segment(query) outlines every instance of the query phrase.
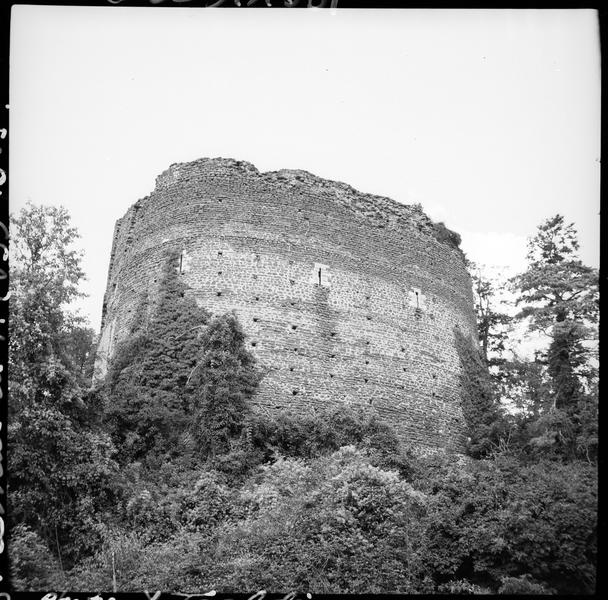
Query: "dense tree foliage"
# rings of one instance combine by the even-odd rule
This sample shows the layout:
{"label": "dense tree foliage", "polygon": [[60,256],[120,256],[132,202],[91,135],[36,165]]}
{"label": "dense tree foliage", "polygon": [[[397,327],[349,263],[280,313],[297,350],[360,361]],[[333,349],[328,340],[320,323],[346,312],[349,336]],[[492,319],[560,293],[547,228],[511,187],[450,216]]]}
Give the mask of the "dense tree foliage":
{"label": "dense tree foliage", "polygon": [[[541,223],[528,245],[528,269],[511,281],[518,311],[513,311],[515,321],[527,327],[529,332],[544,335],[547,343],[536,350],[532,359],[510,355],[504,348],[496,347],[492,363],[496,367],[494,388],[503,405],[509,407],[510,413],[503,415],[501,427],[501,443],[529,455],[541,455],[561,460],[581,458],[593,463],[597,453],[597,366],[596,361],[598,309],[598,272],[586,266],[577,258],[578,242],[573,224],[567,224],[560,214]],[[492,309],[478,310],[480,338],[504,335],[501,319],[487,318]],[[477,286],[490,295],[485,306],[491,307],[491,286]],[[495,315],[505,314],[495,309]]]}
{"label": "dense tree foliage", "polygon": [[531,243],[529,270],[519,278],[523,319],[550,334],[549,345],[532,360],[506,356],[504,330],[506,318],[494,302],[492,282],[477,282],[481,343],[454,331],[460,358],[463,410],[469,429],[468,456],[439,454],[423,457],[405,447],[392,429],[371,406],[348,405],[327,410],[267,411],[256,407],[255,396],[261,378],[236,314],[212,315],[195,303],[177,268],[177,253],[170,253],[152,303],[143,295],[129,336],[117,346],[104,381],[91,389],[93,333],[68,310],[82,277],[77,253],[70,249],[76,235],[64,210],[29,208],[13,221],[23,247],[13,277],[15,305],[12,312],[11,367],[20,376],[12,386],[10,477],[11,521],[9,545],[13,586],[19,589],[51,589],[140,591],[151,588],[170,591],[309,591],[319,593],[594,593],[596,564],[596,515],[597,379],[585,340],[596,323],[594,274],[575,260],[575,232],[558,217],[547,221]]}
{"label": "dense tree foliage", "polygon": [[8,485],[11,508],[11,524],[21,524],[22,528],[15,528],[16,535],[28,536],[35,541],[36,556],[43,559],[50,547],[61,568],[71,564],[81,552],[90,551],[95,544],[97,528],[104,512],[113,495],[109,481],[115,468],[113,460],[114,449],[107,434],[88,427],[88,407],[85,402],[85,384],[84,367],[91,351],[92,333],[69,308],[69,303],[79,294],[78,286],[83,277],[79,253],[73,248],[77,234],[66,211],[60,208],[38,207],[28,205],[12,222],[11,287],[9,363],[10,420],[8,429],[9,453]]}
{"label": "dense tree foliage", "polygon": [[71,411],[79,402],[79,382],[75,374],[74,363],[80,362],[89,349],[75,343],[78,336],[91,336],[90,332],[81,327],[82,320],[67,309],[70,302],[80,295],[78,287],[83,277],[79,253],[73,246],[78,236],[65,209],[28,205],[19,215],[13,217],[11,227],[11,309],[9,346],[11,393],[11,415],[27,407],[52,406]]}
{"label": "dense tree foliage", "polygon": [[524,467],[510,455],[491,460],[455,461],[452,457],[410,458],[411,477],[404,478],[396,471],[376,466],[365,449],[349,446],[311,458],[276,458],[235,489],[221,473],[203,468],[187,473],[173,471],[158,490],[141,490],[129,504],[127,521],[111,530],[99,551],[70,572],[72,588],[108,589],[112,578],[112,558],[108,548],[114,548],[114,569],[118,576],[120,589],[136,591],[145,583],[159,589],[189,591],[214,588],[219,591],[268,589],[350,593],[383,592],[425,593],[450,592],[591,593],[594,589],[596,556],[595,517],[597,494],[594,469],[584,463],[563,463],[542,460]]}
{"label": "dense tree foliage", "polygon": [[470,462],[463,468],[454,468],[452,464],[434,464],[430,475],[423,475],[419,486],[433,497],[429,512],[427,558],[437,579],[464,579],[490,589],[498,589],[505,578],[529,577],[533,581],[560,593],[590,593],[594,590],[596,554],[596,519],[597,488],[595,470],[583,464],[562,464],[547,460],[526,465],[504,453],[491,460]]}

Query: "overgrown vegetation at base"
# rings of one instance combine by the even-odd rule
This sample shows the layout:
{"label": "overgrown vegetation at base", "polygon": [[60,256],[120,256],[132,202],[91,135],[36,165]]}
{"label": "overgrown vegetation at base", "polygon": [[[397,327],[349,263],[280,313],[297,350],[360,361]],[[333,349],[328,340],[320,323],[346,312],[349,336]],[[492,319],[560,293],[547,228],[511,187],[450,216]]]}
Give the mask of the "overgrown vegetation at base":
{"label": "overgrown vegetation at base", "polygon": [[193,470],[162,469],[159,474],[128,474],[129,482],[116,508],[115,519],[104,531],[96,552],[78,563],[63,579],[48,549],[34,547],[23,531],[17,531],[15,546],[30,554],[36,548],[38,565],[46,573],[45,586],[65,585],[70,589],[109,589],[114,575],[120,590],[137,591],[144,585],[172,591],[290,589],[348,593],[382,592],[431,593],[465,585],[479,591],[496,592],[507,584],[529,592],[591,593],[594,589],[596,476],[591,466],[542,462],[524,468],[511,458],[458,464],[446,457],[411,460],[415,477],[403,478],[398,472],[375,466],[367,451],[351,446],[310,459],[280,458],[266,463],[237,487],[228,476],[208,466]]}
{"label": "overgrown vegetation at base", "polygon": [[[104,383],[91,391],[85,376],[91,372],[92,336],[65,308],[81,277],[77,255],[68,249],[75,236],[65,212],[30,207],[13,223],[25,248],[13,271],[14,303],[12,311],[11,368],[21,376],[11,386],[9,478],[10,515],[8,544],[13,587],[22,590],[85,590],[96,591],[156,589],[170,591],[310,591],[314,593],[594,593],[596,566],[596,392],[581,336],[593,321],[592,300],[553,314],[554,303],[543,314],[553,337],[542,362],[496,360],[491,377],[486,369],[493,346],[491,314],[479,333],[488,337],[481,353],[474,342],[458,337],[462,366],[463,408],[470,430],[469,457],[438,454],[424,458],[413,454],[369,405],[321,411],[265,412],[254,405],[260,376],[235,315],[212,315],[196,305],[181,282],[172,255],[167,262],[157,305],[142,303],[131,336],[117,348]],[[50,268],[62,274],[48,291],[41,290]],[[499,400],[510,393],[520,408],[509,414]],[[573,302],[592,289],[589,281]],[[46,260],[35,254],[42,243]]]}

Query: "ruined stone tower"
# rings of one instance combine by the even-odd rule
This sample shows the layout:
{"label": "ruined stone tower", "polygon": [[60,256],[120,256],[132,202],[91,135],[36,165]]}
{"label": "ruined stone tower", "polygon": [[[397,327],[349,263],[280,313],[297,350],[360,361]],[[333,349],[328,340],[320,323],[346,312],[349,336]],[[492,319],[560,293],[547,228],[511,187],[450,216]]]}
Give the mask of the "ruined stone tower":
{"label": "ruined stone tower", "polygon": [[403,205],[387,198],[361,193],[344,184],[322,179],[304,171],[290,170],[262,173],[247,162],[218,158],[173,165],[157,178],[155,191],[137,202],[116,223],[103,311],[102,328],[97,360],[98,373],[104,373],[118,342],[125,338],[143,292],[153,300],[164,262],[171,248],[181,251],[179,271],[197,302],[216,315],[234,310],[245,330],[250,348],[265,375],[254,401],[269,408],[328,405],[349,402],[374,406],[405,440],[423,449],[462,448],[464,429],[459,386],[459,360],[454,337],[455,326],[468,335],[476,335],[471,284],[455,234],[432,222],[418,206]]}

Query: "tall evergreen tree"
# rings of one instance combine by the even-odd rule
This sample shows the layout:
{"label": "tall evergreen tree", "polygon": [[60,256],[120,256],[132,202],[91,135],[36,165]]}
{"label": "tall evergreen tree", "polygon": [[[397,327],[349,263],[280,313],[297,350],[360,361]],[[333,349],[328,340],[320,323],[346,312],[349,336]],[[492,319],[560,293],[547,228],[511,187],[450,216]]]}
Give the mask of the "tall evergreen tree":
{"label": "tall evergreen tree", "polygon": [[131,335],[119,345],[111,361],[106,381],[107,393],[105,413],[105,421],[121,450],[121,460],[128,462],[148,456],[152,448],[161,453],[182,451],[179,441],[187,430],[191,412],[192,390],[187,385],[201,347],[201,336],[210,315],[206,310],[197,306],[195,300],[187,295],[187,289],[178,271],[178,253],[174,250],[165,262],[160,283],[157,302],[149,308],[147,299],[143,297],[133,325]]}
{"label": "tall evergreen tree", "polygon": [[255,368],[255,360],[244,344],[245,337],[242,329],[233,313],[213,318],[202,337],[203,351],[199,357],[191,382],[195,392],[195,406],[194,411],[195,437],[203,453],[212,457],[229,449],[231,439],[237,437],[241,432],[248,409],[248,401],[254,393],[259,382],[259,376]]}
{"label": "tall evergreen tree", "polygon": [[529,318],[530,329],[543,331],[551,339],[545,357],[549,385],[549,391],[544,412],[536,423],[536,435],[533,439],[539,446],[556,448],[561,455],[571,456],[575,453],[582,426],[581,415],[590,415],[587,404],[596,401],[583,386],[585,379],[587,384],[593,381],[595,370],[589,359],[592,351],[583,342],[595,339],[599,310],[598,270],[583,265],[577,256],[579,245],[573,224],[567,224],[562,215],[555,215],[542,223],[528,245],[528,269],[515,280],[520,292],[518,303],[524,305],[518,318]]}

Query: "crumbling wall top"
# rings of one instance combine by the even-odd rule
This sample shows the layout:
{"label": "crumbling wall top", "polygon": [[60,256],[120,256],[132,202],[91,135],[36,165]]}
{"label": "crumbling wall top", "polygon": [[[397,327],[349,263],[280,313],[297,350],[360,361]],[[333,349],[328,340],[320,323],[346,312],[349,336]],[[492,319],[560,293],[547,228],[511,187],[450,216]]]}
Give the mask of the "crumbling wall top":
{"label": "crumbling wall top", "polygon": [[[390,228],[404,226],[424,233],[453,248],[459,249],[460,237],[440,223],[435,223],[424,212],[420,204],[402,204],[390,198],[362,192],[342,182],[322,178],[304,170],[294,169],[282,169],[277,171],[261,172],[251,163],[230,158],[215,157],[217,158],[203,158],[190,162],[173,164],[157,177],[155,190],[152,195],[188,181],[194,183],[198,180],[236,177],[249,179],[295,193],[308,191],[316,196],[321,196],[354,213],[367,219],[376,226]],[[139,201],[144,203],[148,198]]]}

